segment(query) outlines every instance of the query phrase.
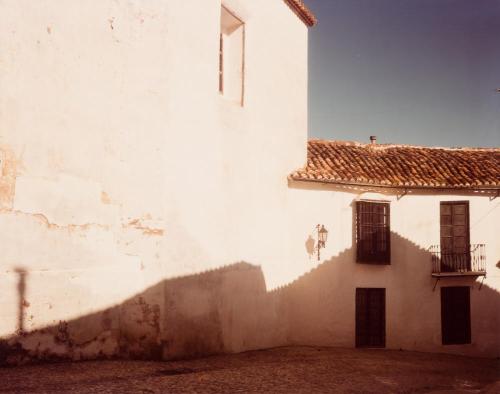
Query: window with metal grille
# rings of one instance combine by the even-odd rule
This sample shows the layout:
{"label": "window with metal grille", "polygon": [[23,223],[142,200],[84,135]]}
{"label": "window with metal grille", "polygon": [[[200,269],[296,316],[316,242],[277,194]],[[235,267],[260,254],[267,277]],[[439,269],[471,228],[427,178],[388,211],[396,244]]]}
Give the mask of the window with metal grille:
{"label": "window with metal grille", "polygon": [[389,203],[385,203],[362,201],[356,201],[356,230],[357,262],[361,263],[378,264],[390,264],[390,207]]}

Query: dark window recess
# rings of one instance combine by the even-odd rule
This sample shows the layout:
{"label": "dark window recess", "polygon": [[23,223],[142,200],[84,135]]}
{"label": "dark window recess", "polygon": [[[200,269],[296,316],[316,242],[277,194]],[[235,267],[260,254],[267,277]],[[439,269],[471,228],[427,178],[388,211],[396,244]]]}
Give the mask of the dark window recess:
{"label": "dark window recess", "polygon": [[380,264],[390,264],[390,205],[387,203],[378,203],[374,202],[358,201],[356,204],[357,262],[363,263]]}
{"label": "dark window recess", "polygon": [[356,291],[356,347],[385,347],[385,288],[357,288]]}
{"label": "dark window recess", "polygon": [[469,226],[469,205],[468,201],[462,201],[460,202],[441,202],[440,207],[440,225],[441,259],[441,272],[470,271],[470,255]]}
{"label": "dark window recess", "polygon": [[223,36],[224,35],[220,34],[219,39],[219,93],[223,93],[224,88],[223,83],[224,74],[223,73],[224,55]]}
{"label": "dark window recess", "polygon": [[441,312],[442,334],[442,341],[443,345],[456,344],[466,344],[471,343],[470,301],[470,287],[441,287]]}

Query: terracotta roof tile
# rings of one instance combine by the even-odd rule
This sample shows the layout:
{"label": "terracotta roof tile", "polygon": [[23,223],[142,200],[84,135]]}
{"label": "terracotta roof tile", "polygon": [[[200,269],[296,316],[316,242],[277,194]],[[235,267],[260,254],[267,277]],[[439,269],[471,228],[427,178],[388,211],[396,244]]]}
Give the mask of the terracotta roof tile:
{"label": "terracotta roof tile", "polygon": [[434,148],[403,145],[377,144],[363,144],[354,142],[315,140],[310,140],[308,144],[308,158],[306,166],[290,175],[290,180],[317,181],[332,183],[417,188],[433,188],[500,189],[500,148]]}
{"label": "terracotta roof tile", "polygon": [[284,0],[289,6],[305,24],[309,26],[313,26],[317,23],[317,19],[310,9],[305,5],[303,0]]}

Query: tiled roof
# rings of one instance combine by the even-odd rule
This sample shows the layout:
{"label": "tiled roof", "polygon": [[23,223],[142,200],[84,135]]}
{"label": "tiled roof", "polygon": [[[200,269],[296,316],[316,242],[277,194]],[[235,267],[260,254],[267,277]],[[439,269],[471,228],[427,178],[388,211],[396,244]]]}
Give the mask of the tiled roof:
{"label": "tiled roof", "polygon": [[307,26],[313,26],[318,22],[315,16],[305,4],[303,0],[284,0],[290,7],[299,17]]}
{"label": "tiled roof", "polygon": [[290,175],[291,180],[389,187],[418,188],[452,188],[500,190],[500,148],[432,148],[403,145],[375,144],[363,144],[354,142],[314,140],[308,142],[308,158],[306,166]]}

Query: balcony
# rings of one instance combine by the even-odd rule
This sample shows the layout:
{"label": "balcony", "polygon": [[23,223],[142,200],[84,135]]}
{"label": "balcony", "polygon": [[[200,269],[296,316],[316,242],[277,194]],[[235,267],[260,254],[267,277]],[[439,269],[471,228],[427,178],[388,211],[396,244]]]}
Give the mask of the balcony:
{"label": "balcony", "polygon": [[434,245],[429,248],[432,257],[432,277],[475,276],[486,276],[486,267],[485,244],[473,244],[469,246],[469,252],[461,253],[442,251],[440,245]]}

